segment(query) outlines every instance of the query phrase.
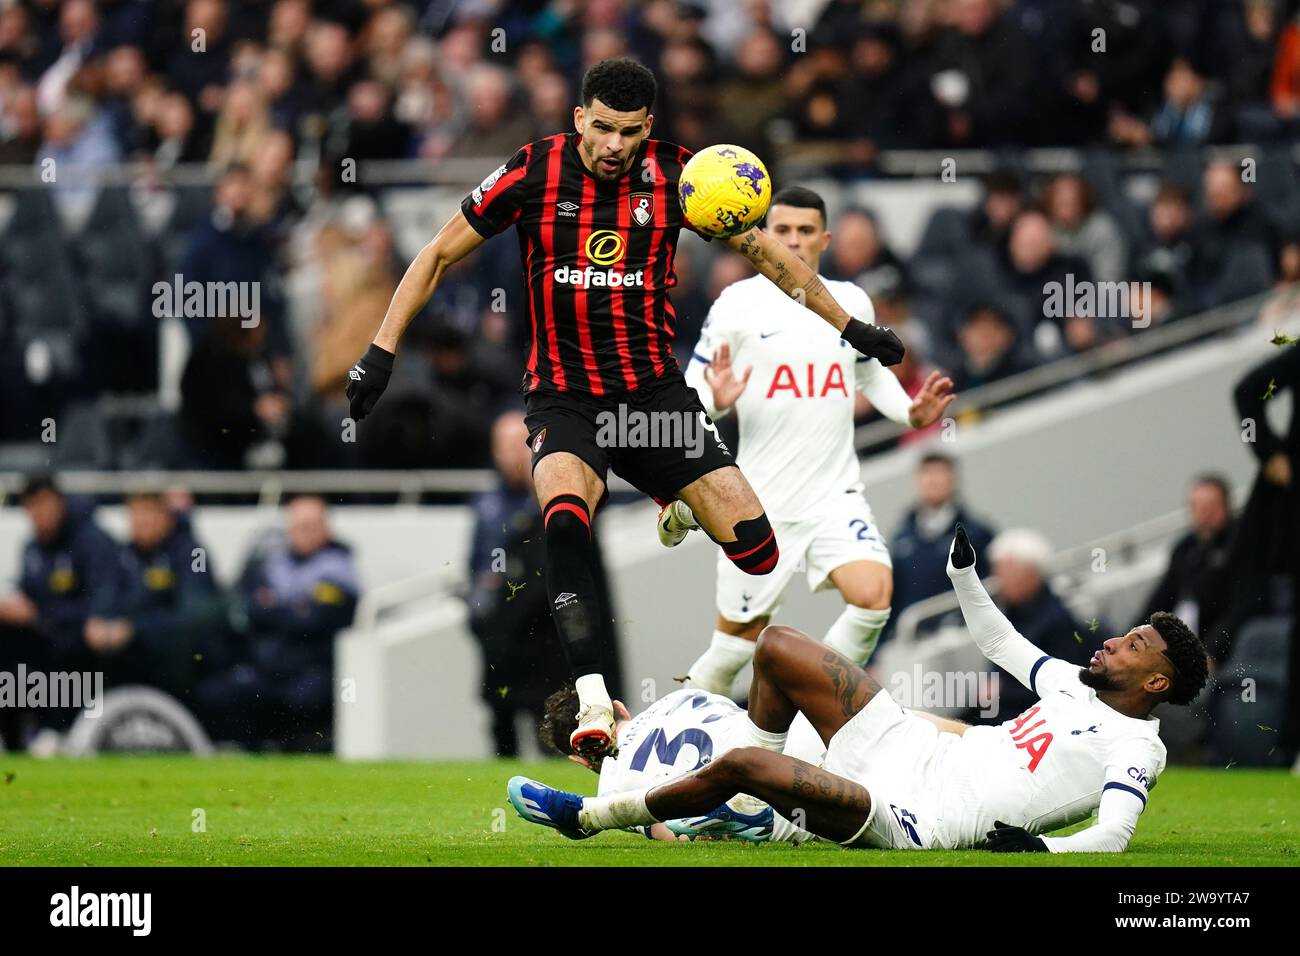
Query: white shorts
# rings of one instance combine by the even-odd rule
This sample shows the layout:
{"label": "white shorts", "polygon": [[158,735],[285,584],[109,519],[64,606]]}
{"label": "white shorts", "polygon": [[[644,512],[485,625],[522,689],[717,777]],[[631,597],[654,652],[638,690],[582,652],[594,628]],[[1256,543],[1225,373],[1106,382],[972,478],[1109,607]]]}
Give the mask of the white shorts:
{"label": "white shorts", "polygon": [[960,737],[941,733],[933,723],[902,709],[883,688],[830,739],[823,769],[864,786],[871,797],[871,810],[864,829],[852,845],[891,849],[955,848],[959,841],[953,841],[940,815],[942,762],[947,749]]}
{"label": "white shorts", "polygon": [[738,623],[746,623],[760,616],[772,616],[780,609],[786,589],[796,574],[805,573],[810,591],[815,592],[833,586],[829,576],[833,570],[853,561],[872,560],[893,568],[885,539],[877,525],[870,507],[858,491],[836,495],[818,514],[796,522],[774,522],[773,527],[779,551],[778,564],[768,575],[750,575],[740,570],[719,549],[716,594],[717,609],[725,619]]}

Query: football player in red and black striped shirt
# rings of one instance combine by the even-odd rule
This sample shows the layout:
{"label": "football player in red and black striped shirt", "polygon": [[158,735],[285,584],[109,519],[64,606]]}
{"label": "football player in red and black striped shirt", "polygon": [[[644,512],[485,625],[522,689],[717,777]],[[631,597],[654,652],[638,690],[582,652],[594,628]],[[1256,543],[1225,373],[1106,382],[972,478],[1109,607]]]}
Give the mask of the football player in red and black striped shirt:
{"label": "football player in red and black striped shirt", "polygon": [[[400,336],[437,287],[445,270],[497,233],[515,226],[526,276],[532,341],[523,382],[537,498],[543,512],[548,554],[547,585],[555,622],[573,670],[580,699],[579,725],[572,738],[575,751],[599,759],[611,746],[614,712],[598,666],[600,648],[612,640],[612,624],[593,583],[598,556],[591,533],[591,515],[605,495],[605,478],[610,468],[664,505],[678,497],[688,505],[702,528],[744,572],[768,574],[778,561],[777,544],[764,510],[671,354],[675,315],[669,298],[678,233],[685,223],[677,194],[678,177],[692,154],[680,146],[649,138],[656,84],[652,73],[631,59],[611,59],[593,65],[584,78],[581,105],[574,108],[574,129],[525,145],[481,183],[407,269],[368,352],[349,373],[348,395],[354,420],[368,413],[386,387]],[[725,241],[778,286],[830,323],[857,351],[891,365],[901,360],[904,348],[892,332],[853,319],[831,297],[812,269],[761,230],[753,229]]]}

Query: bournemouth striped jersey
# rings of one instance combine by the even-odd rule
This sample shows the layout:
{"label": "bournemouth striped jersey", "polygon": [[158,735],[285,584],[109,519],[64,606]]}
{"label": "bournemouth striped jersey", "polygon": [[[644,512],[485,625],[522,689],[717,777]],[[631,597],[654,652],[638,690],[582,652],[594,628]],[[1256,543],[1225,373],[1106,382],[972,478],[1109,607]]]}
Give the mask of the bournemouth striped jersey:
{"label": "bournemouth striped jersey", "polygon": [[678,178],[691,153],[682,147],[650,138],[643,142],[627,173],[616,182],[601,182],[584,164],[578,150],[580,134],[557,134],[522,147],[463,200],[461,208],[471,226],[486,238],[516,226],[528,293],[527,307],[532,337],[523,384],[525,392],[544,387],[559,391],[601,395],[633,391],[679,370],[671,352],[675,318],[668,291],[676,282],[673,265],[679,230],[685,225],[677,195]]}

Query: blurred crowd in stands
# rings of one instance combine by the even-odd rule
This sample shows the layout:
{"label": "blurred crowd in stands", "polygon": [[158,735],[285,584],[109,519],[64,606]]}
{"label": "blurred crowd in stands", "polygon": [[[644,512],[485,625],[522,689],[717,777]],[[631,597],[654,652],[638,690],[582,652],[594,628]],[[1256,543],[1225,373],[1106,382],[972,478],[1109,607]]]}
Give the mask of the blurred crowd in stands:
{"label": "blurred crowd in stands", "polygon": [[1300,33],[1294,0],[837,0],[243,0],[8,0],[0,6],[0,98],[4,121],[2,161],[28,163],[47,153],[90,165],[141,156],[160,163],[254,161],[272,130],[288,133],[288,148],[360,159],[502,155],[567,125],[583,69],[606,56],[633,55],[654,69],[663,87],[656,113],[658,134],[694,149],[718,141],[738,142],[764,154],[780,143],[848,142],[855,165],[869,169],[880,149],[1096,144],[1190,144],[1281,139],[1294,133],[1300,110]]}
{"label": "blurred crowd in stands", "polygon": [[[911,348],[898,374],[912,389],[937,365],[966,390],[1300,278],[1300,174],[1289,151],[1300,108],[1300,23],[1293,2],[1262,0],[1086,0],[1061,6],[1047,0],[709,0],[542,0],[402,3],[379,0],[0,1],[0,162],[79,170],[44,187],[0,191],[0,370],[0,442],[35,444],[48,418],[62,426],[55,465],[103,468],[487,467],[493,418],[515,399],[527,335],[516,243],[499,236],[452,272],[412,328],[388,398],[360,433],[345,436],[342,380],[378,324],[403,270],[387,193],[339,173],[344,160],[465,158],[485,172],[525,141],[569,127],[581,70],[602,57],[629,53],[654,67],[662,85],[654,133],[695,147],[723,139],[747,144],[773,160],[832,141],[823,170],[849,180],[874,175],[882,148],[1012,148],[1007,166],[985,176],[976,208],[938,208],[909,255],[890,249],[889,226],[867,207],[837,214],[828,274],[860,283]],[[257,324],[185,317],[188,346],[169,380],[154,283],[174,278],[258,288]],[[1105,162],[1058,174],[1027,175],[1013,148],[1042,145],[1164,146],[1161,180],[1139,201]],[[687,242],[677,258],[678,356],[688,355],[716,291],[748,272],[742,259]],[[1047,309],[1043,288],[1052,283],[1135,282],[1124,320],[1079,301]],[[1208,142],[1258,143],[1257,169],[1184,151]],[[160,387],[178,393],[163,410],[103,413],[104,395],[152,397]],[[170,188],[159,171],[190,161],[208,166],[212,187]],[[94,187],[94,169],[131,160],[131,185]],[[1296,311],[1295,295],[1281,293],[1269,317]]]}
{"label": "blurred crowd in stands", "polygon": [[[191,497],[183,491],[140,490],[126,496],[129,536],[117,542],[99,526],[91,503],[64,495],[51,476],[31,476],[20,496],[32,530],[23,547],[15,591],[0,597],[0,671],[13,676],[23,664],[29,673],[103,673],[105,690],[141,684],[169,692],[191,709],[214,740],[252,749],[328,750],[332,742],[333,637],[351,622],[360,593],[357,572],[349,547],[332,537],[324,500],[311,496],[294,497],[285,508],[283,528],[270,529],[256,541],[233,587],[219,586],[212,559],[190,521]],[[8,700],[0,710],[0,739],[9,750],[36,745],[42,734],[65,731],[77,715],[76,709],[15,706]]]}

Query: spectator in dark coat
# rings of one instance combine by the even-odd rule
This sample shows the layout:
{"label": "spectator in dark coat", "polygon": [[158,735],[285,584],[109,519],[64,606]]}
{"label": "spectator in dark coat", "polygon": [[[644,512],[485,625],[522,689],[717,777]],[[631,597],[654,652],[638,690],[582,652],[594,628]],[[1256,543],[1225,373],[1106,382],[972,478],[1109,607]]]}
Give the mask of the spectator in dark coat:
{"label": "spectator in dark coat", "polygon": [[[1013,627],[1044,654],[1081,666],[1085,666],[1099,645],[1104,633],[1103,625],[1095,621],[1097,634],[1091,626],[1080,623],[1045,581],[1046,566],[1051,553],[1049,542],[1041,535],[1028,529],[1009,529],[994,538],[989,549],[992,572],[997,576],[999,604]],[[1018,715],[1038,701],[1038,695],[1000,668],[995,668],[998,675],[998,711],[989,720],[999,723]]]}
{"label": "spectator in dark coat", "polygon": [[[1133,116],[1148,115],[1159,95],[1160,79],[1170,58],[1170,45],[1159,8],[1162,0],[1084,0],[1064,6],[1052,5],[1049,17],[1064,17],[1062,49],[1050,65],[1058,80],[1058,101],[1043,115],[1052,143],[1095,143],[1104,139],[1109,119],[1117,109]],[[1104,36],[1104,49],[1099,49],[1098,38]]]}
{"label": "spectator in dark coat", "polygon": [[976,306],[962,323],[958,335],[959,344],[961,348],[960,365],[951,372],[955,389],[959,392],[989,384],[1033,368],[1035,363],[1029,352],[1018,345],[1018,331],[996,306]]}
{"label": "spectator in dark coat", "polygon": [[227,5],[218,0],[191,0],[185,7],[183,26],[168,41],[167,51],[169,59],[167,74],[169,85],[186,96],[205,119],[218,111],[229,74],[230,47],[227,35]]}
{"label": "spectator in dark coat", "polygon": [[[1297,500],[1297,469],[1300,465],[1300,416],[1293,412],[1284,433],[1278,434],[1268,422],[1266,403],[1275,400],[1278,393],[1290,391],[1294,397],[1300,384],[1300,348],[1285,345],[1276,355],[1251,370],[1239,381],[1233,396],[1247,446],[1261,466],[1240,519],[1229,563],[1234,584],[1232,602],[1225,631],[1232,636],[1253,616],[1287,613],[1293,618],[1288,655],[1286,724],[1282,727],[1278,746],[1289,764],[1300,751],[1300,618],[1294,613],[1300,591],[1300,506]],[[1274,583],[1281,583],[1282,600],[1274,600]]]}
{"label": "spectator in dark coat", "polygon": [[1013,319],[1022,341],[1049,358],[1071,350],[1071,332],[1066,321],[1071,315],[1045,315],[1049,287],[1076,288],[1094,279],[1087,262],[1079,257],[1063,255],[1058,252],[1052,226],[1046,215],[1036,209],[1027,209],[1017,216],[1009,235],[1006,264],[998,279],[999,298],[994,301],[1005,304],[1009,317]]}
{"label": "spectator in dark coat", "polygon": [[[190,339],[190,354],[181,382],[180,442],[169,463],[173,468],[321,467],[333,464],[338,457],[309,415],[291,401],[291,346],[280,297],[272,229],[252,221],[253,182],[247,167],[229,166],[215,186],[213,215],[196,232],[179,269],[184,291],[170,296],[183,299],[186,326]],[[203,290],[203,314],[193,315],[189,289]],[[228,290],[236,291],[235,306]]]}
{"label": "spectator in dark coat", "polygon": [[1153,116],[1150,123],[1151,134],[1157,144],[1174,146],[1224,142],[1231,128],[1231,116],[1216,93],[1208,87],[1205,80],[1186,59],[1178,58],[1172,64],[1164,82],[1165,99]]}
{"label": "spectator in dark coat", "polygon": [[123,611],[129,639],[105,677],[109,684],[140,683],[158,687],[184,699],[190,691],[195,665],[212,657],[220,648],[226,611],[215,582],[208,551],[197,543],[187,516],[175,512],[160,492],[137,492],[127,497],[130,540],[121,550],[124,579]]}
{"label": "spectator in dark coat", "polygon": [[1283,128],[1269,102],[1270,87],[1281,25],[1279,5],[1272,0],[1244,0],[1238,3],[1224,5],[1213,23],[1215,41],[1208,51],[1208,68],[1213,75],[1222,80],[1226,98],[1234,112],[1234,127],[1239,141],[1256,142],[1277,137]]}
{"label": "spectator in dark coat", "polygon": [[[29,478],[20,497],[33,528],[33,538],[23,545],[17,593],[0,600],[0,669],[12,672],[20,662],[32,670],[80,672],[100,670],[100,655],[110,655],[123,643],[118,620],[121,603],[121,582],[116,545],[95,523],[89,509],[74,506],[64,496],[50,476],[40,475]],[[36,719],[46,727],[61,729],[75,717],[75,710],[45,709],[38,715],[9,713],[0,707],[1,732],[10,747],[20,746]]]}
{"label": "spectator in dark coat", "polygon": [[934,595],[949,592],[952,587],[945,570],[955,525],[961,521],[978,553],[982,552],[993,538],[988,526],[973,516],[961,502],[958,493],[958,472],[955,460],[940,452],[929,452],[922,457],[916,471],[916,505],[908,511],[899,527],[890,538],[890,551],[893,564],[894,585],[890,623],[881,637],[882,643],[892,637],[894,624],[906,608]]}
{"label": "spectator in dark coat", "polygon": [[928,145],[973,147],[1005,142],[1026,142],[1031,130],[1027,121],[1037,97],[1032,69],[1033,55],[1025,38],[999,10],[993,0],[956,0],[951,6],[947,27],[938,35],[927,63],[930,97],[918,105],[918,112],[928,128]]}
{"label": "spectator in dark coat", "polygon": [[833,240],[830,250],[830,272],[832,278],[853,282],[873,297],[884,288],[907,287],[909,277],[906,265],[885,243],[880,233],[876,215],[861,209],[850,209],[843,212],[836,221],[832,232]]}
{"label": "spectator in dark coat", "polygon": [[270,746],[285,749],[327,749],[331,737],[333,702],[333,643],[338,632],[352,623],[359,595],[359,579],[349,547],[331,537],[324,500],[307,494],[289,502],[285,543],[256,559],[243,575],[241,586],[247,622],[246,646],[242,661],[200,683],[195,698],[206,725],[216,739],[234,740],[253,747]]}
{"label": "spectator in dark coat", "polygon": [[1005,262],[1008,242],[1012,225],[1025,207],[1024,186],[1018,173],[1006,168],[993,171],[984,181],[984,194],[980,204],[970,215],[968,222],[969,237],[972,243],[995,255],[999,262]]}
{"label": "spectator in dark coat", "polygon": [[1193,241],[1194,250],[1189,272],[1197,307],[1207,309],[1238,300],[1263,291],[1270,286],[1275,258],[1273,230],[1266,218],[1256,207],[1242,179],[1242,167],[1230,162],[1216,162],[1207,167],[1204,176],[1205,215],[1195,230]]}
{"label": "spectator in dark coat", "polygon": [[870,23],[859,28],[851,52],[852,72],[840,88],[841,112],[848,117],[846,133],[851,139],[854,159],[865,165],[874,165],[879,150],[894,147],[903,142],[911,116],[904,97],[906,89],[899,58],[901,39],[895,26],[885,23]]}
{"label": "spectator in dark coat", "polygon": [[275,247],[272,232],[251,218],[251,204],[254,197],[254,180],[248,167],[236,164],[223,171],[213,190],[213,207],[211,215],[193,234],[179,269],[186,287],[192,282],[205,286],[218,283],[237,283],[243,293],[241,304],[256,303],[257,316],[190,314],[193,309],[185,309],[184,316],[192,348],[197,349],[229,323],[266,325],[269,354],[286,362],[291,348],[276,271]]}
{"label": "spectator in dark coat", "polygon": [[1178,183],[1166,182],[1160,188],[1147,213],[1146,222],[1146,234],[1139,253],[1134,260],[1134,271],[1151,270],[1166,274],[1174,280],[1174,295],[1184,295],[1190,284],[1189,270],[1195,251],[1193,230],[1194,212],[1188,191]]}
{"label": "spectator in dark coat", "polygon": [[1187,505],[1191,529],[1173,546],[1167,571],[1148,599],[1143,619],[1158,611],[1169,611],[1176,614],[1195,631],[1215,659],[1221,662],[1229,642],[1224,624],[1229,607],[1231,582],[1228,561],[1235,529],[1229,488],[1225,479],[1217,475],[1203,475],[1194,480],[1189,490]]}

